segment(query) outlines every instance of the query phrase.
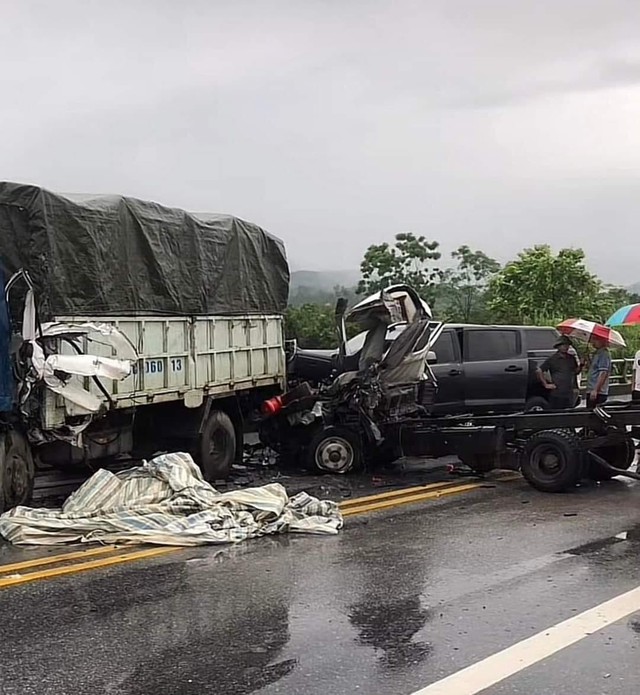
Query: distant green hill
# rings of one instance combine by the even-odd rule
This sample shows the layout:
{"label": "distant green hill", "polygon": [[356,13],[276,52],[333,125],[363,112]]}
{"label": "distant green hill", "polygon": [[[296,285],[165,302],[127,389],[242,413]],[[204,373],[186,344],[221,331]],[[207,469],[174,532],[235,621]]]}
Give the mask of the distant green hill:
{"label": "distant green hill", "polygon": [[290,286],[292,291],[296,290],[301,287],[306,287],[310,289],[325,291],[332,291],[336,286],[349,287],[356,286],[360,278],[360,274],[358,270],[320,271],[299,270],[291,272],[291,282]]}
{"label": "distant green hill", "polygon": [[[313,271],[301,270],[291,272],[289,299],[290,304],[297,306],[304,304],[334,304],[338,295],[343,296],[351,302],[355,299],[355,290],[361,274],[357,271]],[[338,287],[340,292],[335,292]]]}

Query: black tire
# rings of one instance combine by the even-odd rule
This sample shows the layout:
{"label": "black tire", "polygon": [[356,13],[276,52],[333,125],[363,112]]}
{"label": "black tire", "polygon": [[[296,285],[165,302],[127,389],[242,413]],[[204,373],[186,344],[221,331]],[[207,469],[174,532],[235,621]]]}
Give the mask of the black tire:
{"label": "black tire", "polygon": [[462,463],[467,466],[475,472],[479,474],[487,473],[495,469],[495,454],[464,454],[459,456]]}
{"label": "black tire", "polygon": [[[631,437],[627,436],[624,440],[612,445],[596,448],[593,451],[612,465],[622,470],[628,470],[635,458],[635,445]],[[589,457],[586,475],[586,477],[592,480],[601,482],[611,480],[616,474],[604,468],[596,461]]]}
{"label": "black tire", "polygon": [[235,427],[230,417],[224,411],[211,411],[206,422],[199,440],[199,464],[205,479],[209,482],[225,479],[229,476],[233,464],[236,458],[237,448],[237,440]]}
{"label": "black tire", "polygon": [[539,396],[537,397],[532,397],[527,400],[524,407],[525,412],[532,412],[548,410],[550,409],[550,405],[548,400],[543,397]]}
{"label": "black tire", "polygon": [[35,478],[35,466],[30,446],[26,437],[14,428],[0,434],[0,513],[21,505],[27,505],[32,498]]}
{"label": "black tire", "polygon": [[538,490],[545,492],[563,492],[575,487],[583,477],[584,463],[584,455],[578,438],[572,431],[562,430],[548,430],[535,433],[526,442],[521,459],[521,473],[528,483]]}
{"label": "black tire", "polygon": [[343,474],[360,468],[362,459],[361,445],[360,438],[353,432],[347,428],[335,426],[321,428],[312,439],[309,444],[306,451],[307,466],[329,473]]}

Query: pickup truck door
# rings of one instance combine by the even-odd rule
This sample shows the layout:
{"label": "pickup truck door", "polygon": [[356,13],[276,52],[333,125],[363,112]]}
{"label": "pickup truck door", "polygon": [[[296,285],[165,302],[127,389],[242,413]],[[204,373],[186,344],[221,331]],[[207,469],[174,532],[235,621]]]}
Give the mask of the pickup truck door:
{"label": "pickup truck door", "polygon": [[518,410],[522,408],[526,397],[528,381],[528,361],[520,330],[500,327],[463,328],[463,354],[465,403],[466,409],[473,412]]}
{"label": "pickup truck door", "polygon": [[464,410],[464,377],[462,365],[460,344],[457,330],[450,328],[445,328],[433,346],[432,351],[436,356],[436,363],[430,363],[431,369],[438,382],[438,388],[435,400],[434,413],[441,414],[452,414],[459,413]]}

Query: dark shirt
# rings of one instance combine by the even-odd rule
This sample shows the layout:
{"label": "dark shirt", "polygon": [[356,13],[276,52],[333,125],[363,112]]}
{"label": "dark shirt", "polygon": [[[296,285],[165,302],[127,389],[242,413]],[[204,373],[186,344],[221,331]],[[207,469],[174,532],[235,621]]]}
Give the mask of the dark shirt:
{"label": "dark shirt", "polygon": [[577,388],[577,381],[578,363],[574,356],[570,354],[564,354],[558,351],[546,360],[540,367],[541,371],[549,373],[552,381],[556,386],[556,395],[564,397],[572,395]]}

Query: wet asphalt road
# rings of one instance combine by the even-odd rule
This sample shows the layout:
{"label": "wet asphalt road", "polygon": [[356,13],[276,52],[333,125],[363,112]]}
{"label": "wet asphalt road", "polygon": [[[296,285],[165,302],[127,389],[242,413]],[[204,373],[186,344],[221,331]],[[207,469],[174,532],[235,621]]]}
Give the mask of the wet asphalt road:
{"label": "wet asphalt road", "polygon": [[[408,695],[466,666],[640,584],[640,487],[616,481],[601,487],[584,488],[571,495],[543,495],[519,481],[438,501],[348,520],[346,529],[337,537],[300,536],[265,539],[230,548],[181,551],[161,559],[34,583],[0,591],[0,691],[3,695],[52,694],[158,695],[333,694]],[[620,621],[483,692],[491,694],[636,694],[640,685],[640,613]]]}

